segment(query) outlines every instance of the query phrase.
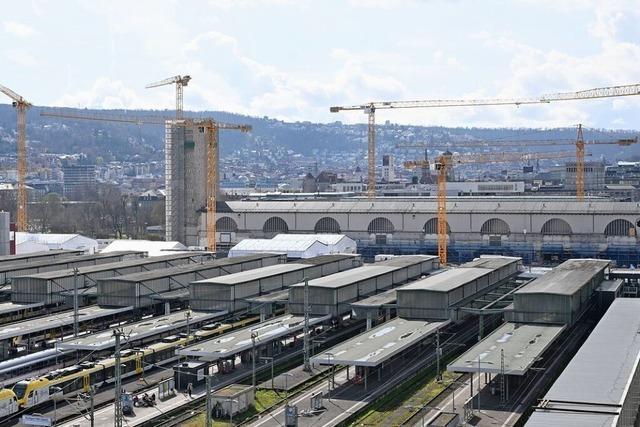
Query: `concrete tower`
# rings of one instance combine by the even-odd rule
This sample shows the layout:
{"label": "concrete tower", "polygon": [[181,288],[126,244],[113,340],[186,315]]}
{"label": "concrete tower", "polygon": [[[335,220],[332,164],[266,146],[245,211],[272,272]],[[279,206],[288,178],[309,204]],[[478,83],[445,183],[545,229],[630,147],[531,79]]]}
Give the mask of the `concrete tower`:
{"label": "concrete tower", "polygon": [[167,125],[165,136],[165,153],[166,169],[165,173],[166,185],[166,240],[178,241],[188,246],[201,246],[203,242],[199,238],[201,212],[205,211],[206,203],[207,161],[207,148],[206,143],[208,130],[204,127],[194,126],[189,127],[172,125]]}

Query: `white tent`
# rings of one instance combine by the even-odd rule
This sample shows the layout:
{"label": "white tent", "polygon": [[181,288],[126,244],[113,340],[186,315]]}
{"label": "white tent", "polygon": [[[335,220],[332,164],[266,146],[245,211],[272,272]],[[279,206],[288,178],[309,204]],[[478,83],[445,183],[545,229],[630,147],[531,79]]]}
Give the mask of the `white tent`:
{"label": "white tent", "polygon": [[16,248],[16,253],[19,254],[38,252],[44,250],[55,250],[59,249],[76,250],[83,250],[88,253],[95,253],[98,247],[98,242],[94,239],[78,234],[51,234],[39,233],[15,232]]}
{"label": "white tent", "polygon": [[257,253],[286,253],[288,258],[308,258],[323,255],[338,253],[356,253],[356,245],[355,241],[343,235],[335,234],[278,234],[272,239],[247,239],[243,240],[231,249],[228,256],[232,257]]}
{"label": "white tent", "polygon": [[228,257],[234,257],[248,255],[258,253],[281,253],[286,254],[288,258],[310,258],[328,253],[328,248],[326,244],[316,240],[294,241],[276,241],[272,239],[245,239],[233,247],[229,252]]}
{"label": "white tent", "polygon": [[120,239],[122,240],[114,240],[99,252],[104,253],[120,251],[131,251],[129,250],[143,251],[147,252],[149,257],[178,253],[187,251],[187,247],[176,241],[168,241],[132,240]]}
{"label": "white tent", "polygon": [[354,240],[342,234],[278,234],[271,240],[276,241],[310,241],[317,240],[327,245],[329,254],[340,253],[356,253],[357,248]]}

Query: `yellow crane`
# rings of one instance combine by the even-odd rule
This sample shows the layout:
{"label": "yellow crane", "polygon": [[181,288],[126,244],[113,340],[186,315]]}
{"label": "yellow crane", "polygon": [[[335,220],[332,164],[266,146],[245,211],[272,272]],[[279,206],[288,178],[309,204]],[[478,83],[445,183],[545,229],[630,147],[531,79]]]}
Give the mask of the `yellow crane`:
{"label": "yellow crane", "polygon": [[27,201],[26,180],[27,160],[26,137],[26,111],[32,104],[10,89],[4,86],[0,85],[0,91],[12,99],[12,105],[17,111],[17,179],[18,183],[17,196],[17,204],[16,225],[17,231],[27,231]]}
{"label": "yellow crane", "polygon": [[248,132],[252,130],[250,125],[224,123],[218,122],[210,118],[186,119],[179,120],[160,117],[145,117],[141,118],[124,115],[91,115],[82,113],[64,112],[44,111],[40,116],[73,119],[115,122],[137,124],[154,124],[171,125],[187,127],[201,127],[207,129],[207,184],[206,221],[207,225],[206,232],[207,246],[208,250],[216,252],[216,204],[218,189],[218,156],[219,130],[238,130],[242,132]]}
{"label": "yellow crane", "polygon": [[535,146],[575,145],[576,149],[575,160],[576,158],[576,198],[580,201],[584,201],[585,191],[585,170],[584,166],[585,150],[585,145],[608,145],[629,146],[638,142],[638,137],[606,140],[584,140],[583,135],[583,129],[580,123],[578,129],[577,140],[568,139],[546,140],[540,139],[518,140],[498,140],[488,141],[484,140],[474,141],[465,141],[453,143],[448,145],[436,143],[400,143],[395,146],[399,148],[474,148],[485,147],[485,144],[490,144],[492,148],[515,147],[521,148]]}
{"label": "yellow crane", "polygon": [[447,100],[394,101],[369,102],[364,104],[344,106],[336,106],[330,107],[330,112],[353,111],[363,111],[368,117],[368,188],[367,193],[369,198],[375,197],[375,158],[376,152],[375,141],[376,137],[375,122],[375,112],[379,109],[437,108],[452,107],[465,107],[511,105],[519,106],[529,104],[546,104],[557,101],[580,100],[627,96],[640,95],[640,84],[625,85],[596,88],[574,92],[555,93],[543,95],[538,98],[489,99]]}
{"label": "yellow crane", "polygon": [[188,85],[188,84],[191,79],[189,75],[182,76],[178,75],[173,77],[162,80],[157,82],[151,83],[144,87],[148,89],[172,84],[175,84],[176,88],[176,119],[183,119],[183,88]]}
{"label": "yellow crane", "polygon": [[[498,162],[503,163],[549,159],[559,159],[573,157],[576,153],[569,151],[559,152],[534,152],[528,153],[508,152],[469,154],[454,154],[447,152],[440,155],[435,162],[434,169],[438,172],[437,183],[437,236],[438,254],[441,265],[446,265],[447,261],[447,209],[446,178],[448,169],[455,164],[494,163]],[[408,161],[404,163],[405,168],[413,170],[424,166],[425,160],[419,160],[417,161]]]}

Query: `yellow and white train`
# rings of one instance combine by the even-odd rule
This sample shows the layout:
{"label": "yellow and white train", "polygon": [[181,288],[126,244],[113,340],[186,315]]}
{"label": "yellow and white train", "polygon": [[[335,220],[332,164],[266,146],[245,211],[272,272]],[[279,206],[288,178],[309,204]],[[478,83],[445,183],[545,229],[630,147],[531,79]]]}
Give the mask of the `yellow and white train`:
{"label": "yellow and white train", "polygon": [[[95,362],[83,362],[77,365],[55,370],[45,375],[17,382],[12,389],[0,389],[0,418],[14,414],[21,410],[26,410],[37,406],[56,398],[67,397],[89,391],[91,386],[99,388],[115,382],[114,373],[115,358],[112,356]],[[188,343],[186,336],[171,336],[162,339],[158,342],[140,349],[129,349],[121,351],[121,372],[123,378],[142,374],[146,371],[160,364],[165,364],[177,359],[175,352],[178,347],[219,335],[228,331],[250,325],[258,321],[259,316],[252,316],[230,324],[218,324],[214,327],[204,327],[194,333]]]}

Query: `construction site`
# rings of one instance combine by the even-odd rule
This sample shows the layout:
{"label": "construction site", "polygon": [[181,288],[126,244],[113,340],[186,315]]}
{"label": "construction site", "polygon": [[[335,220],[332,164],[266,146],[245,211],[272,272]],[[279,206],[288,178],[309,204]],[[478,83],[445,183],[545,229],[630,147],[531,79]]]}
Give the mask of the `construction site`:
{"label": "construction site", "polygon": [[[638,202],[615,202],[586,194],[589,171],[584,164],[591,144],[637,144],[637,138],[589,142],[578,125],[575,142],[529,142],[529,146],[572,145],[572,151],[501,151],[494,154],[444,152],[433,160],[407,161],[406,169],[435,171],[437,191],[433,196],[385,197],[376,190],[376,114],[378,110],[532,105],[640,95],[640,84],[613,86],[518,99],[390,101],[331,107],[330,112],[363,111],[367,118],[368,165],[365,195],[338,197],[315,196],[296,201],[266,197],[226,200],[219,187],[219,144],[225,130],[251,132],[250,125],[218,122],[211,117],[186,117],[183,104],[184,91],[192,77],[179,75],[146,87],[176,86],[175,116],[154,118],[92,113],[74,109],[47,108],[40,114],[51,119],[157,125],[165,128],[165,242],[169,246],[159,251],[150,241],[132,241],[132,250],[54,250],[11,254],[12,233],[31,230],[25,180],[28,166],[25,112],[33,104],[2,85],[0,91],[11,98],[17,114],[17,212],[0,212],[0,380],[0,426],[23,425],[98,426],[250,425],[255,426],[459,426],[637,426],[640,397],[638,385],[638,282],[640,209]],[[575,162],[575,193],[570,197],[536,196],[453,197],[447,190],[451,169],[460,165],[564,158]]]}

